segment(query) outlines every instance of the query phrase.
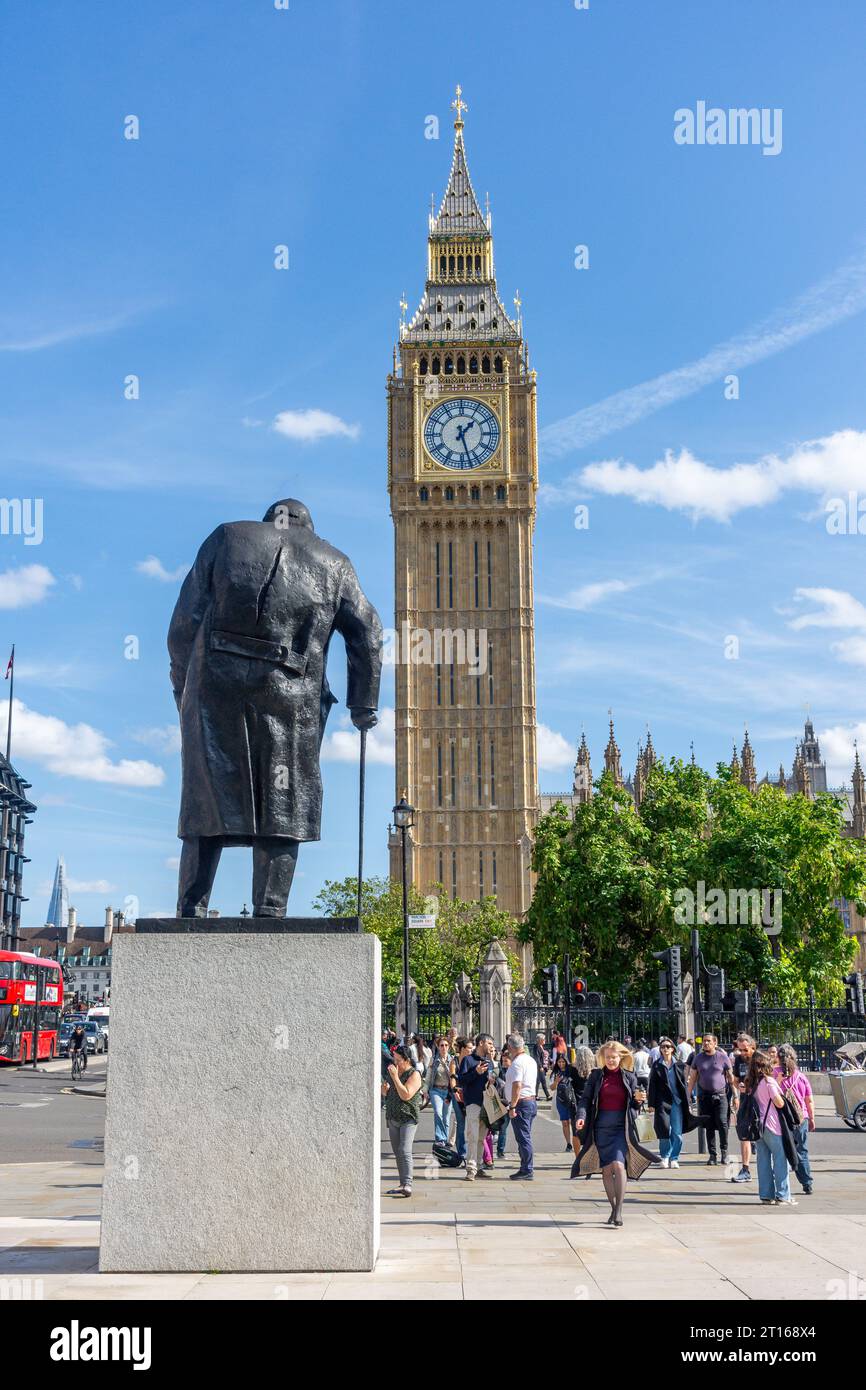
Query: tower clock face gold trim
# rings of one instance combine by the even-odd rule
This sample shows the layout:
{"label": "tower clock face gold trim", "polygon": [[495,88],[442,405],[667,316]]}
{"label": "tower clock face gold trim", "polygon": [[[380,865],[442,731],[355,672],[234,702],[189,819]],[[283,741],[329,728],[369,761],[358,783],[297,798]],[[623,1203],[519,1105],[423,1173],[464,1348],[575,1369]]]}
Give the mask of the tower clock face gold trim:
{"label": "tower clock face gold trim", "polygon": [[441,402],[430,411],[424,425],[423,437],[426,450],[435,461],[445,467],[459,471],[475,469],[487,463],[500,444],[500,426],[494,412],[483,402],[467,397],[459,397]]}

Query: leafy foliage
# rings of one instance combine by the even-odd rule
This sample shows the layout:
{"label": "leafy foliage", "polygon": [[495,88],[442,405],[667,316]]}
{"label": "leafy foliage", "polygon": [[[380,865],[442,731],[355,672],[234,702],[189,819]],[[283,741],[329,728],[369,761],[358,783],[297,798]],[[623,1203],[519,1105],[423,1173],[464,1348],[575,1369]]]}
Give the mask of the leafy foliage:
{"label": "leafy foliage", "polygon": [[[810,984],[828,1002],[842,997],[841,975],[850,969],[856,943],[846,935],[838,904],[844,896],[862,911],[866,897],[866,845],[843,835],[842,804],[828,794],[810,801],[765,784],[754,795],[722,764],[714,778],[697,766],[675,759],[653,765],[639,812],[627,792],[617,789],[607,772],[596,784],[596,795],[570,813],[561,803],[538,823],[532,857],[538,885],[519,938],[531,942],[539,965],[571,955],[572,974],[583,974],[592,986],[612,995],[623,984],[649,998],[655,994],[658,965],[652,954],[674,943],[688,949],[692,924],[700,927],[703,958],[726,968],[728,988],[759,985],[767,1002],[804,1003]],[[780,922],[782,930],[769,936],[762,921],[762,908],[771,929]],[[762,896],[763,891],[781,893],[781,912],[775,921],[778,899]]]}
{"label": "leafy foliage", "polygon": [[[469,974],[477,993],[477,972],[492,941],[498,940],[507,954],[514,977],[519,979],[519,962],[507,945],[516,936],[516,923],[510,915],[498,908],[492,896],[473,903],[447,897],[439,890],[436,928],[410,931],[409,973],[417,984],[420,1002],[449,997],[459,973]],[[396,880],[373,878],[362,881],[362,927],[378,936],[382,945],[382,975],[386,993],[393,996],[402,984],[402,944],[403,940],[402,887]],[[326,882],[313,906],[327,916],[354,916],[357,909],[357,878]],[[410,914],[427,912],[427,898],[410,885],[407,902]]]}

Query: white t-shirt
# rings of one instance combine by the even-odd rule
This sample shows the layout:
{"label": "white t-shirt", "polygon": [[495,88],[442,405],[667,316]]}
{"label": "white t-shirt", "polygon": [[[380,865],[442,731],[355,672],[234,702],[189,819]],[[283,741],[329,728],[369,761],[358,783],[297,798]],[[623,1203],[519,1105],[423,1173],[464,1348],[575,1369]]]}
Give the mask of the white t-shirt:
{"label": "white t-shirt", "polygon": [[676,1059],[682,1062],[687,1062],[693,1050],[687,1042],[683,1041],[676,1047]]}
{"label": "white t-shirt", "polygon": [[639,1049],[633,1054],[634,1070],[636,1074],[648,1074],[650,1069],[650,1053],[644,1049]]}
{"label": "white t-shirt", "polygon": [[520,1087],[518,1099],[535,1099],[537,1083],[538,1068],[534,1059],[525,1052],[521,1052],[513,1059],[506,1073],[506,1088],[507,1104],[511,1104],[512,1089],[514,1081],[519,1081]]}

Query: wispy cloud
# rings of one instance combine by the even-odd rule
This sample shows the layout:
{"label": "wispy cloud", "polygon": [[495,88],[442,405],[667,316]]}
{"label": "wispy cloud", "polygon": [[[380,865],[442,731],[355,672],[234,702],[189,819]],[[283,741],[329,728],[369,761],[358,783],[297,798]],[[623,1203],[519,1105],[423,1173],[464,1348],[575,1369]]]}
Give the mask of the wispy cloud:
{"label": "wispy cloud", "polygon": [[181,748],[181,738],[179,724],[171,724],[163,726],[139,729],[132,734],[134,739],[164,756],[171,756],[179,753]]}
{"label": "wispy cloud", "polygon": [[282,411],[276,417],[272,425],[273,431],[298,442],[313,443],[325,438],[341,436],[357,440],[360,433],[360,425],[347,423],[334,414],[318,409]]}
{"label": "wispy cloud", "polygon": [[173,570],[168,570],[158,557],[151,555],[144,560],[137,562],[135,568],[138,573],[165,583],[174,583],[185,577],[190,565],[182,565]]}
{"label": "wispy cloud", "polygon": [[625,593],[637,587],[637,581],[628,582],[616,579],[586,584],[561,596],[538,595],[538,602],[546,605],[580,611],[585,611],[597,605],[611,595]]}
{"label": "wispy cloud", "polygon": [[36,328],[22,332],[14,332],[0,325],[0,352],[17,352],[26,353],[44,350],[86,338],[114,332],[130,320],[133,315],[128,311],[101,319],[78,322],[61,326]]}
{"label": "wispy cloud", "polygon": [[162,769],[148,761],[123,759],[115,761],[109,756],[110,740],[101,731],[85,723],[70,725],[55,716],[40,714],[16,699],[13,703],[13,728],[15,757],[24,765],[29,759],[57,775],[74,777],[82,780],[131,787],[155,787],[162,784],[165,775]]}
{"label": "wispy cloud", "polygon": [[0,609],[15,609],[39,603],[45,598],[56,581],[50,571],[45,566],[34,564],[4,571],[0,576]]}
{"label": "wispy cloud", "polygon": [[830,629],[848,629],[852,635],[831,643],[831,648],[840,660],[851,665],[866,666],[866,606],[848,592],[825,588],[801,588],[796,590],[795,597],[797,601],[807,600],[819,605],[816,609],[791,619],[788,626],[797,631],[810,627]]}
{"label": "wispy cloud", "polygon": [[590,491],[627,498],[639,504],[659,506],[670,511],[681,511],[695,521],[708,519],[727,524],[739,511],[768,505],[790,491],[806,492],[826,503],[830,498],[863,488],[866,477],[866,433],[847,428],[825,437],[800,443],[784,458],[772,453],[752,463],[738,463],[729,468],[717,468],[695,457],[687,448],[676,454],[668,450],[663,459],[644,469],[619,459],[591,463],[560,485],[545,489],[545,501],[567,502]]}
{"label": "wispy cloud", "polygon": [[594,404],[545,427],[538,436],[546,458],[555,458],[580,448],[648,416],[722,378],[779,353],[814,334],[866,309],[866,255],[852,258],[786,306],[739,334],[713,347],[701,358],[630,388],[615,393]]}

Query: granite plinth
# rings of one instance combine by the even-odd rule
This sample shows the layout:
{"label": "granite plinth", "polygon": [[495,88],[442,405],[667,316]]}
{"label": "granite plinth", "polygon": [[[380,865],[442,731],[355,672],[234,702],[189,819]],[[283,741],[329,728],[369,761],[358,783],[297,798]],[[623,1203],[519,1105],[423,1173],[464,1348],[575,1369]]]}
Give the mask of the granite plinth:
{"label": "granite plinth", "polygon": [[[223,931],[228,919],[194,919],[195,929],[183,930],[183,920],[158,919],[181,930],[139,930],[114,940],[100,1271],[369,1271],[375,1263],[379,1236],[380,1065],[379,1052],[381,994],[380,944],[374,935],[344,930],[292,932],[276,919],[243,919],[243,931]],[[250,931],[249,921],[283,929]],[[336,1035],[344,1042],[329,1050],[324,1041]]]}

